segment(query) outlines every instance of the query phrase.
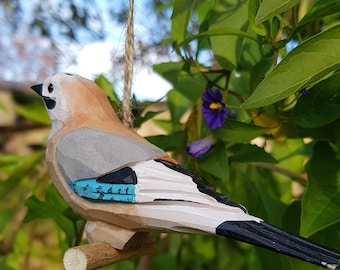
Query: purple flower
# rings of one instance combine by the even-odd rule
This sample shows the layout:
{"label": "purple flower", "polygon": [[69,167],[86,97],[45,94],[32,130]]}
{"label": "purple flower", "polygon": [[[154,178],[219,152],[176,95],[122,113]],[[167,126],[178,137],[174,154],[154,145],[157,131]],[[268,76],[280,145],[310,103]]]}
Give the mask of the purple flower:
{"label": "purple flower", "polygon": [[307,96],[305,95],[309,94],[309,90],[305,88],[304,88],[300,90],[300,94],[303,96]]}
{"label": "purple flower", "polygon": [[203,93],[202,100],[203,100],[202,113],[207,124],[210,129],[215,129],[220,128],[223,124],[224,120],[227,116],[227,109],[225,105],[222,101],[222,95],[220,90],[213,91],[212,89],[205,89],[207,90]]}
{"label": "purple flower", "polygon": [[187,153],[192,156],[196,158],[200,158],[201,157],[205,154],[215,145],[216,141],[213,137],[210,136],[206,137],[206,138],[195,141],[194,142],[187,145],[186,148]]}

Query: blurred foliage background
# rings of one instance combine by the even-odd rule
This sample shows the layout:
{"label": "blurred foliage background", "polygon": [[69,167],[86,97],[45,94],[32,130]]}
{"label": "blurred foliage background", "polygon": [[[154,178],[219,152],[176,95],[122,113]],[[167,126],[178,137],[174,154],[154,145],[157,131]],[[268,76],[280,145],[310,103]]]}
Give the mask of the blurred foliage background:
{"label": "blurred foliage background", "polygon": [[[163,56],[171,50],[176,54],[176,60],[154,64],[152,68],[173,86],[165,98],[158,101],[141,101],[134,98],[135,126],[153,143],[164,149],[218,190],[248,208],[249,212],[275,225],[328,247],[339,250],[340,230],[340,118],[340,4],[338,0],[319,1],[313,0],[224,0],[202,1],[196,0],[150,1],[149,8],[159,24],[150,27],[148,42],[135,39],[138,44],[136,58],[137,64],[151,65],[150,54]],[[65,204],[51,183],[44,161],[45,142],[49,131],[49,121],[42,103],[37,97],[19,89],[23,84],[6,84],[11,91],[0,91],[0,199],[0,269],[62,269],[62,253],[71,246],[86,242],[83,236],[84,221]],[[117,5],[109,1],[33,1],[28,5],[25,1],[1,0],[0,5],[3,34],[1,38],[1,76],[8,81],[27,80],[22,88],[27,88],[27,82],[40,80],[61,68],[58,62],[61,56],[72,61],[74,55],[65,49],[71,44],[101,39],[114,30],[106,23],[125,23],[127,4]],[[159,234],[158,252],[150,257],[123,262],[102,269],[274,269],[318,269],[315,266],[228,239],[211,236]],[[207,106],[202,98],[207,89],[219,91],[222,97],[216,104],[225,106],[228,113],[222,117],[221,126],[212,128],[201,109]],[[119,110],[120,103],[114,83],[119,77],[97,76],[96,82],[105,91],[115,109]],[[210,138],[208,147],[201,148],[200,139]],[[202,152],[188,154],[193,143]],[[113,59],[116,70],[123,64],[121,59]],[[218,107],[209,107],[213,113],[221,113]],[[17,56],[23,60],[20,65],[15,60]]]}

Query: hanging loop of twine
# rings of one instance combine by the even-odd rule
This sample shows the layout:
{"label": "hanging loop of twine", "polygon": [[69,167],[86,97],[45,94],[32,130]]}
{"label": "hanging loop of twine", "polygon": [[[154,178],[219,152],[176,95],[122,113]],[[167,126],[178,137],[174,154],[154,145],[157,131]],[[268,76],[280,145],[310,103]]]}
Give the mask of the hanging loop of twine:
{"label": "hanging loop of twine", "polygon": [[122,120],[123,124],[129,128],[133,128],[133,118],[131,104],[131,90],[133,77],[134,55],[134,17],[133,19],[134,13],[134,0],[129,0],[129,7],[127,23],[127,29],[125,43],[125,53],[124,76],[124,88],[122,106],[121,113],[122,111]]}

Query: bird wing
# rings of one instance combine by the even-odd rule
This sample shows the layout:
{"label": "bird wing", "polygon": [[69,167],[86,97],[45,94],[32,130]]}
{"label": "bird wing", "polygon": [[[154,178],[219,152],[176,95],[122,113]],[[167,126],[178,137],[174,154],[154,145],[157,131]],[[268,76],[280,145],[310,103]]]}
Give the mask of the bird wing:
{"label": "bird wing", "polygon": [[[216,192],[199,178],[179,165],[159,158],[165,153],[154,146],[148,144],[144,145],[124,137],[110,136],[100,132],[86,129],[77,131],[63,137],[57,146],[57,161],[61,171],[71,190],[79,196],[96,204],[112,204],[113,208],[116,202],[122,202],[134,205],[138,215],[130,218],[135,222],[144,222],[146,227],[159,228],[169,227],[172,231],[189,232],[196,231],[214,233],[217,226],[226,220],[251,220],[260,221],[261,219],[250,216],[242,206],[232,202],[225,196]],[[136,217],[139,221],[134,220]]]}
{"label": "bird wing", "polygon": [[185,201],[205,204],[209,204],[218,202],[244,209],[241,205],[232,203],[226,196],[216,192],[198,177],[180,165],[159,158],[166,155],[166,153],[148,142],[143,143],[129,138],[87,128],[81,128],[64,136],[57,145],[57,162],[64,177],[68,182],[71,189],[81,196],[89,199],[105,201],[135,202],[139,203],[165,200],[172,201]]}
{"label": "bird wing", "polygon": [[158,158],[166,155],[165,152],[147,141],[140,141],[119,135],[88,128],[80,128],[63,136],[58,143],[56,149],[56,159],[61,172],[66,181],[81,179],[94,178],[107,172],[116,170],[131,163]]}
{"label": "bird wing", "polygon": [[222,204],[234,207],[239,211],[247,212],[243,206],[232,202],[229,198],[215,191],[198,177],[180,165],[160,159],[139,162],[112,172],[107,173],[96,178],[88,179],[81,179],[69,182],[70,188],[80,196],[97,201],[109,201],[139,203],[150,203],[162,201],[183,201],[208,205],[220,206]]}

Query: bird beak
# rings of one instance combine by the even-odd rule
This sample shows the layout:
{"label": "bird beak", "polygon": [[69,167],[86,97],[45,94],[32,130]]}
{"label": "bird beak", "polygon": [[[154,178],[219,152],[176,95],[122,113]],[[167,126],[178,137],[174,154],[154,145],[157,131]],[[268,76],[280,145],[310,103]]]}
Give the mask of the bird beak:
{"label": "bird beak", "polygon": [[41,96],[42,96],[43,84],[37,84],[39,85],[34,85],[30,88],[32,89],[38,94]]}

